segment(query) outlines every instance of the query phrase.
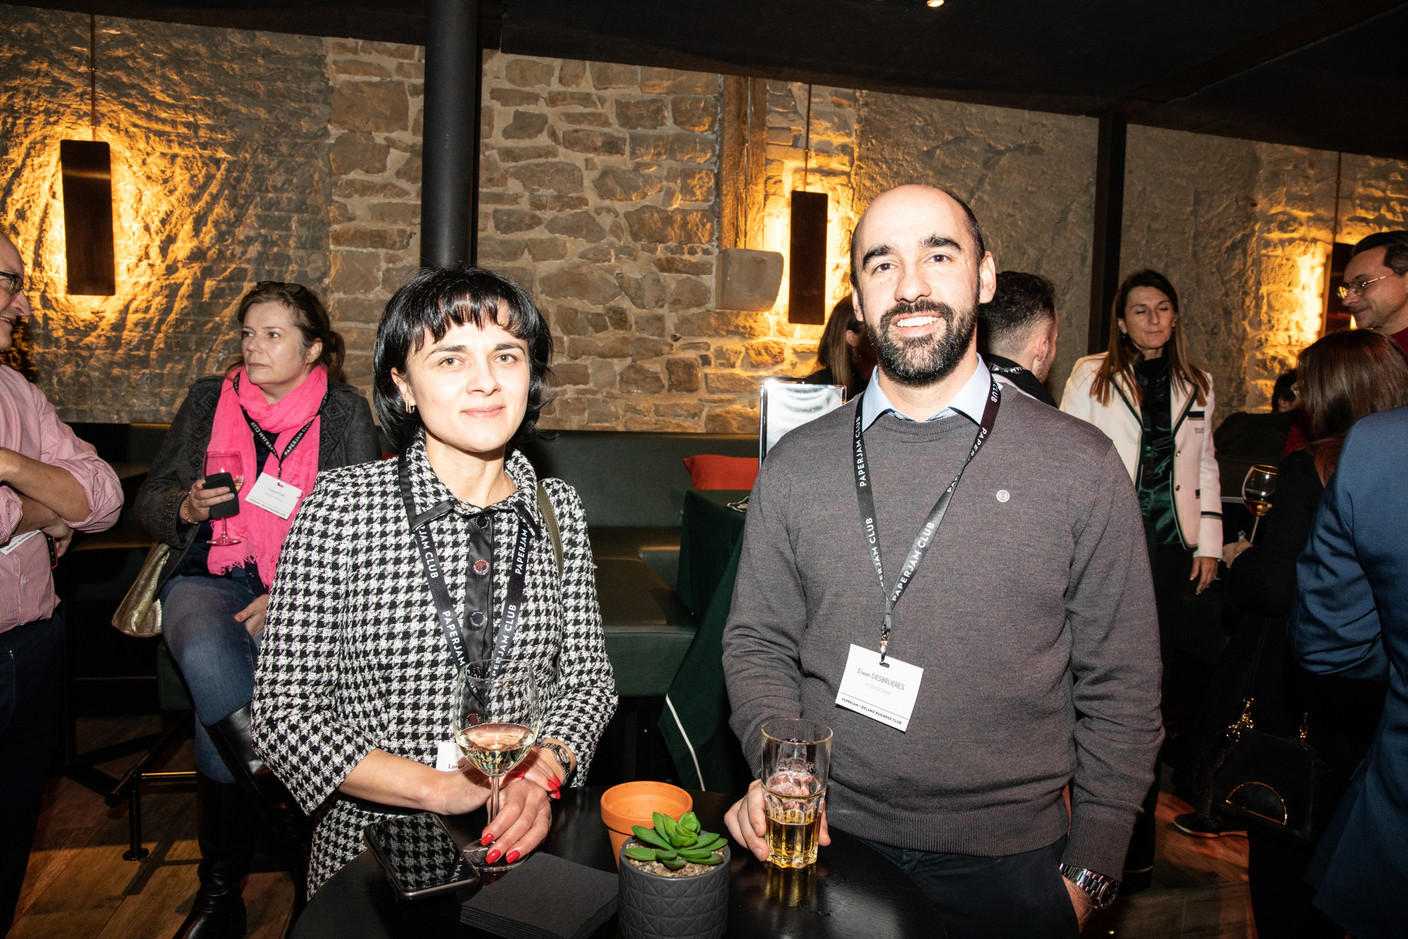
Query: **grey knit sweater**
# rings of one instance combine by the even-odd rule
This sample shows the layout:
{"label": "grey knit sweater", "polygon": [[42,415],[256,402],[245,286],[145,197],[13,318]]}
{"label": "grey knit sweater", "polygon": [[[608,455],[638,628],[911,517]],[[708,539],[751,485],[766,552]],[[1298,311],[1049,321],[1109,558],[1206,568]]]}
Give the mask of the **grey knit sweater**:
{"label": "grey knit sweater", "polygon": [[[1068,829],[1061,790],[1071,782],[1074,809],[1064,861],[1118,878],[1135,814],[1149,785],[1162,731],[1159,715],[1160,664],[1155,611],[1140,518],[1132,485],[1110,441],[1100,431],[1024,396],[1004,393],[993,434],[968,468],[927,556],[895,609],[890,654],[925,670],[907,733],[834,705],[850,643],[877,650],[884,598],[861,529],[850,453],[853,407],[842,408],[790,433],[770,452],[753,490],[723,657],[735,730],[753,767],[760,759],[759,725],[770,716],[803,716],[825,722],[835,730],[828,809],[831,826],[896,847],[994,857],[1048,846]],[[919,425],[887,413],[865,432],[887,585],[892,587],[905,554],[934,501],[956,472],[973,440],[977,425],[961,415]]]}

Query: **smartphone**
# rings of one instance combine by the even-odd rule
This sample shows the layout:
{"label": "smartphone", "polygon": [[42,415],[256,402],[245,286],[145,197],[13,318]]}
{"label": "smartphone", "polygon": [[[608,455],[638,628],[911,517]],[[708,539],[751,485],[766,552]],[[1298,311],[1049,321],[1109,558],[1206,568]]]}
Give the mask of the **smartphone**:
{"label": "smartphone", "polygon": [[364,839],[382,868],[393,890],[400,899],[413,900],[479,884],[479,876],[450,835],[439,816],[432,812],[382,819],[364,828]]}
{"label": "smartphone", "polygon": [[215,519],[231,517],[240,513],[238,492],[235,487],[234,478],[229,472],[216,472],[205,477],[204,488],[211,489],[224,487],[230,489],[234,494],[234,498],[211,506],[209,510],[209,517]]}

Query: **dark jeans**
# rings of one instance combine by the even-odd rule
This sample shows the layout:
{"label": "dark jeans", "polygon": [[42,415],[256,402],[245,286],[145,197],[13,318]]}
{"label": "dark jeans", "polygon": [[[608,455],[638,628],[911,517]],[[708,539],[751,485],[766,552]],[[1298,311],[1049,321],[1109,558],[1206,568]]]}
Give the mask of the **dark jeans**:
{"label": "dark jeans", "polygon": [[57,613],[51,618],[28,623],[0,633],[0,804],[6,816],[0,824],[0,936],[7,932],[13,920],[38,819],[44,784],[48,774],[61,675],[62,621]]}
{"label": "dark jeans", "polygon": [[212,742],[205,727],[214,724],[251,701],[260,638],[250,637],[245,626],[233,617],[264,593],[262,584],[253,581],[242,568],[223,576],[173,576],[163,590],[163,630],[167,645],[186,682],[197,714],[194,742],[197,770],[217,782],[232,783],[236,781]]}
{"label": "dark jeans", "polygon": [[905,872],[938,909],[950,939],[1074,939],[1078,934],[1077,918],[1058,866],[1067,841],[1065,835],[1047,847],[1019,854],[995,857],[934,853],[902,849],[870,841],[872,847]]}

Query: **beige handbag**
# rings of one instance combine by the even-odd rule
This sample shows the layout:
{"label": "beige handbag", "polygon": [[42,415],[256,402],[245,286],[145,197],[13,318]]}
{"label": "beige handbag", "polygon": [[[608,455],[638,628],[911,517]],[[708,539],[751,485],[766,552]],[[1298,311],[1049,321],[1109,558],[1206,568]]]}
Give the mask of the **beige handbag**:
{"label": "beige handbag", "polygon": [[112,620],[114,627],[126,635],[143,638],[160,635],[162,631],[162,614],[160,601],[157,597],[162,570],[172,550],[168,544],[160,543],[151,548],[133,584],[121,602]]}

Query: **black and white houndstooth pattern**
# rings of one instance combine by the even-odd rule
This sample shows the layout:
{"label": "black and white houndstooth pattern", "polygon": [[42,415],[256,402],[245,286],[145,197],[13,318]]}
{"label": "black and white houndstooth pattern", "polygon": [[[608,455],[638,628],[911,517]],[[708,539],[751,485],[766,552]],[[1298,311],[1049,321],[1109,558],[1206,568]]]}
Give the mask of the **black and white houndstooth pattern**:
{"label": "black and white houndstooth pattern", "polygon": [[[455,666],[435,616],[435,607],[398,491],[396,459],[320,474],[318,489],[302,505],[281,556],[256,673],[254,733],[257,748],[307,812],[319,812],[309,872],[310,893],[362,850],[362,828],[387,814],[366,803],[337,795],[337,786],[370,751],[377,748],[434,766],[438,742],[449,739]],[[517,509],[535,520],[542,535],[532,543],[526,579],[524,611],[510,655],[557,665],[559,681],[549,696],[542,734],[563,740],[578,757],[577,779],[585,778],[598,738],[616,706],[613,672],[606,654],[584,513],[575,489],[558,479],[543,480],[560,528],[564,554],[561,578],[536,499],[537,475],[522,454],[513,454],[505,467],[518,488],[501,507]],[[462,608],[467,553],[461,532],[478,510],[466,506],[430,523],[457,608]],[[495,520],[493,587],[495,621],[501,611],[520,512],[500,511]],[[409,448],[413,490],[419,511],[452,497],[426,461],[423,440]]]}

